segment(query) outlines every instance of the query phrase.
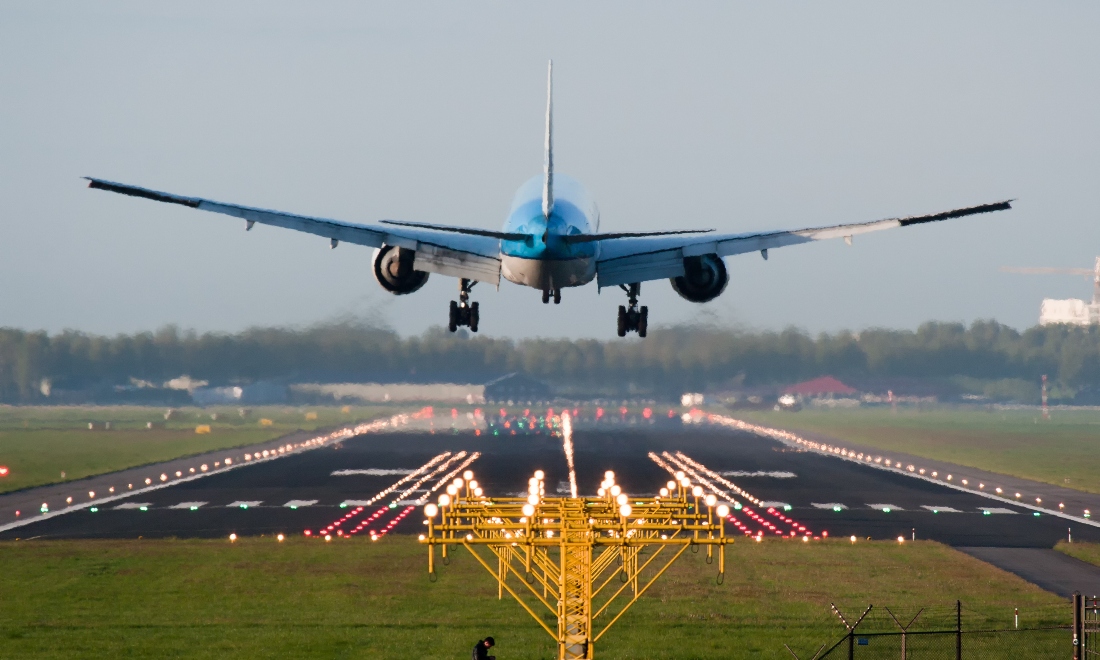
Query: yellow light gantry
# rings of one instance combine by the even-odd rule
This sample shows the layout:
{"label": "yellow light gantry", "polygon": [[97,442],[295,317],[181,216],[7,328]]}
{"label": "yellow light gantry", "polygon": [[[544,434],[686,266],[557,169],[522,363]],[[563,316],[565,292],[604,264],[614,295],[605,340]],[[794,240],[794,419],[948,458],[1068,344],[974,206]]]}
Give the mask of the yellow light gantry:
{"label": "yellow light gantry", "polygon": [[[490,498],[475,495],[470,473],[448,486],[448,493],[424,508],[428,530],[419,540],[428,546],[428,576],[435,579],[435,546],[440,546],[444,563],[448,563],[448,546],[463,545],[498,582],[498,599],[507,591],[558,643],[560,660],[593,658],[593,646],[688,548],[706,546],[707,564],[718,558],[718,584],[724,579],[725,545],[734,541],[725,534],[724,521],[729,509],[678,474],[679,482],[668,482],[667,496],[629,497],[614,482],[614,473],[608,472],[597,497],[546,497],[541,470],[529,482],[529,497]],[[542,611],[557,617],[556,632],[543,621]]]}

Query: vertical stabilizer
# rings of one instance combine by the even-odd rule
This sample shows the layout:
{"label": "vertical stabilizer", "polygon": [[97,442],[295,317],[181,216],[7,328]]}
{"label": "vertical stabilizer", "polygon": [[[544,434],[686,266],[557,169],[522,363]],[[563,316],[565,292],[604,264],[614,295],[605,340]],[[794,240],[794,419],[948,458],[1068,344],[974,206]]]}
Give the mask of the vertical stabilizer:
{"label": "vertical stabilizer", "polygon": [[548,66],[546,120],[544,154],[544,178],[542,204],[542,210],[544,217],[549,218],[554,206],[553,187],[553,139],[552,116],[552,60],[550,60]]}

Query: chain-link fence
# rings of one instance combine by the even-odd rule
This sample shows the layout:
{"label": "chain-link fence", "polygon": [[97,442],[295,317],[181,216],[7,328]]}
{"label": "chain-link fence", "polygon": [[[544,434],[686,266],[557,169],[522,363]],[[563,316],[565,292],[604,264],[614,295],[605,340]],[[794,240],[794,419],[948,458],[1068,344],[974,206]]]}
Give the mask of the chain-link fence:
{"label": "chain-link fence", "polygon": [[1100,601],[1077,596],[1072,609],[1064,605],[1029,609],[1023,612],[1013,607],[970,609],[958,601],[951,606],[916,608],[867,607],[862,610],[843,611],[834,605],[831,610],[844,628],[843,632],[814,650],[798,650],[787,647],[796,660],[848,659],[853,660],[966,660],[1008,658],[1014,660],[1026,658],[1061,658],[1077,660],[1100,660]]}

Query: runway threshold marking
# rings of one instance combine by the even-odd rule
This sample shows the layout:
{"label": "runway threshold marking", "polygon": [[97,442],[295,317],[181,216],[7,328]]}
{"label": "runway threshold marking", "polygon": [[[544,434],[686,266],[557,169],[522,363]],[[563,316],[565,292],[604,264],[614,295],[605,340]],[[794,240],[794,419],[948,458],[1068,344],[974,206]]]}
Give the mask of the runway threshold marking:
{"label": "runway threshold marking", "polygon": [[302,507],[308,507],[316,504],[319,500],[314,499],[312,500],[301,500],[295,499],[287,502],[282,506],[284,507],[294,509]]}
{"label": "runway threshold marking", "polygon": [[999,514],[1018,514],[1018,512],[1007,508],[989,507],[978,507],[982,511],[984,515]]}
{"label": "runway threshold marking", "polygon": [[894,511],[902,511],[906,509],[892,504],[884,503],[871,503],[867,505],[868,507],[874,509],[887,513]]}
{"label": "runway threshold marking", "polygon": [[127,502],[114,507],[117,510],[145,510],[153,505],[147,502]]}
{"label": "runway threshold marking", "polygon": [[951,482],[952,475],[947,475],[947,480],[942,479],[935,470],[930,471],[913,465],[903,466],[901,462],[885,459],[881,456],[873,458],[871,454],[859,453],[840,447],[808,440],[788,431],[756,425],[730,417],[693,410],[690,414],[685,415],[685,422],[698,423],[705,418],[710,423],[751,433],[802,450],[811,451],[817,454],[837,458],[868,467],[919,479],[955,490],[979,496],[1030,510],[1038,514],[1044,513],[1094,527],[1100,527],[1100,522],[1091,519],[1090,511],[1084,510],[1084,517],[1071,514],[1062,510],[1038,506],[1042,502],[1037,499],[1035,504],[1008,498],[985,490],[980,484],[977,490],[971,489],[963,478],[962,485]]}
{"label": "runway threshold marking", "polygon": [[962,513],[963,511],[952,507],[944,506],[938,506],[922,505],[921,508],[925,509],[934,513]]}
{"label": "runway threshold marking", "polygon": [[410,469],[391,469],[369,468],[367,469],[344,469],[333,471],[330,476],[386,476],[407,475],[417,471]]}
{"label": "runway threshold marking", "polygon": [[172,506],[168,507],[168,509],[189,510],[195,510],[209,503],[208,502],[196,501],[194,502],[182,502]]}
{"label": "runway threshold marking", "polygon": [[85,502],[68,504],[63,508],[50,510],[44,502],[40,515],[30,516],[8,523],[0,524],[0,533],[84,509],[95,509],[108,503],[184,483],[248,466],[328,446],[332,443],[388,428],[408,424],[416,415],[400,413],[386,420],[379,420],[342,428],[298,443],[294,443],[255,454],[245,454],[244,459],[228,457],[224,461],[216,461],[212,470],[207,464],[200,465],[198,471],[191,469],[186,475],[181,470],[174,480],[162,473],[159,484],[150,477],[145,479],[145,486],[131,489],[104,497],[94,498]]}
{"label": "runway threshold marking", "polygon": [[820,509],[838,511],[846,510],[849,508],[847,506],[841,503],[818,503],[814,502],[810,505],[815,508]]}
{"label": "runway threshold marking", "polygon": [[227,508],[240,508],[245,509],[259,507],[262,503],[262,501],[236,501],[227,505]]}

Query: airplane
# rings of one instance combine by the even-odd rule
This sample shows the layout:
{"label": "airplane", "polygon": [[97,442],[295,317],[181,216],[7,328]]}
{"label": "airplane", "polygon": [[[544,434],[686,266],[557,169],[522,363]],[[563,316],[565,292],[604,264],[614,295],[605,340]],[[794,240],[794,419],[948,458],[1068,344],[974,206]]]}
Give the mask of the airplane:
{"label": "airplane", "polygon": [[599,233],[600,217],[596,204],[578,181],[555,171],[553,143],[553,62],[548,63],[543,172],[524,183],[516,192],[502,231],[385,219],[373,225],[300,215],[178,195],[90,177],[88,187],[233,216],[245,220],[248,231],[257,223],[292,229],[329,238],[332,249],[342,242],[374,247],[373,272],[380,287],[394,295],[411,294],[423,287],[431,273],[459,279],[459,301],[450,300],[448,329],[454,333],[460,326],[479,331],[479,303],[469,301],[471,289],[479,282],[500,286],[500,278],[542,291],[542,303],[560,303],[562,288],[583,286],[595,280],[599,289],[618,286],[627,294],[627,304],[618,307],[617,333],[620,338],[632,331],[645,338],[648,326],[648,306],[638,306],[641,283],[668,278],[677,294],[693,303],[707,303],[722,294],[729,280],[723,259],[732,255],[757,252],[766,260],[770,249],[838,237],[850,244],[854,235],[1009,209],[1014,199],[926,215],[813,228],[719,235],[712,229],[675,229],[647,232],[622,231]]}

